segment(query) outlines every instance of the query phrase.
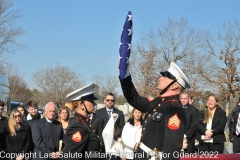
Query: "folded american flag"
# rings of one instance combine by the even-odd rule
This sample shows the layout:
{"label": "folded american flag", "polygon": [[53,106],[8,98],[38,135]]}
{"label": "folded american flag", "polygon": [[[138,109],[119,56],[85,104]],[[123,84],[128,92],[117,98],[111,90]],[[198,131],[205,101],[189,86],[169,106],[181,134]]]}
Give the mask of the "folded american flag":
{"label": "folded american flag", "polygon": [[126,71],[127,71],[129,60],[131,49],[132,32],[132,15],[131,11],[129,11],[124,24],[121,36],[121,39],[119,51],[120,55],[119,60],[119,65],[118,70],[119,68],[120,78],[121,80],[124,79]]}

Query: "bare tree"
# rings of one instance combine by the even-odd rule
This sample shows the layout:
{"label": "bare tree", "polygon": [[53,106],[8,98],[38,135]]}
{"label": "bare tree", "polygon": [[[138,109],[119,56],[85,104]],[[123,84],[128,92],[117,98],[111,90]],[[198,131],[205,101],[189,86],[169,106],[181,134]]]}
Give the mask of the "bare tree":
{"label": "bare tree", "polygon": [[20,27],[16,27],[14,26],[16,21],[17,20],[21,17],[19,13],[19,10],[13,9],[12,8],[13,4],[11,1],[7,0],[0,0],[0,54],[1,58],[4,54],[9,54],[14,53],[16,48],[17,48],[22,45],[21,44],[17,42],[17,38],[25,32]]}
{"label": "bare tree", "polygon": [[56,65],[56,68],[50,65],[45,68],[46,69],[41,69],[35,73],[34,72],[33,79],[33,80],[38,90],[37,94],[35,94],[35,97],[38,101],[42,105],[49,101],[52,101],[59,104],[61,106],[65,104],[66,100],[66,95],[75,90],[85,85],[84,77],[70,70],[68,67]]}
{"label": "bare tree", "polygon": [[160,71],[164,69],[164,64],[165,64],[169,65],[163,61],[160,63],[161,60],[158,60],[158,55],[154,48],[148,51],[147,51],[143,49],[138,46],[137,51],[132,50],[132,59],[130,63],[131,70],[131,74],[135,85],[140,95],[145,96],[158,96],[160,92],[156,90],[156,86],[158,82],[158,78],[160,74]]}
{"label": "bare tree", "polygon": [[158,91],[155,89],[158,81],[158,76],[160,76],[160,71],[166,70],[169,66],[170,62],[178,62],[182,67],[186,61],[190,56],[194,56],[201,53],[201,32],[195,29],[190,27],[187,19],[182,18],[178,21],[171,20],[170,18],[165,26],[161,27],[155,32],[151,31],[149,34],[145,34],[142,39],[132,51],[131,66],[131,73],[133,76],[134,82],[140,94],[146,96],[152,95],[155,96],[159,95]]}
{"label": "bare tree", "polygon": [[107,75],[106,77],[98,76],[100,75],[95,75],[94,77],[93,75],[93,80],[96,85],[97,85],[96,87],[96,91],[99,99],[98,102],[102,103],[104,99],[104,96],[108,93],[110,92],[114,94],[117,100],[118,94],[118,89],[120,84],[119,83],[118,77],[113,75]]}
{"label": "bare tree", "polygon": [[174,21],[173,19],[169,19],[167,25],[163,26],[163,27],[158,29],[157,35],[157,39],[155,40],[157,48],[158,48],[158,52],[161,56],[161,58],[164,58],[169,65],[171,61],[176,62],[180,60],[182,60],[192,54],[192,55],[200,52],[199,48],[201,40],[201,31],[199,31],[191,27],[190,26],[187,19],[183,18],[182,18],[178,21]]}
{"label": "bare tree", "polygon": [[21,75],[20,71],[12,65],[8,65],[8,67],[4,69],[3,73],[8,77],[10,88],[10,100],[13,101],[19,101],[24,103],[28,101],[30,97],[30,92],[28,88],[27,84],[23,77],[23,75]]}
{"label": "bare tree", "polygon": [[205,93],[205,91],[209,91],[216,92],[218,91],[218,89],[217,85],[210,83],[207,81],[205,79],[202,75],[202,71],[203,71],[209,75],[213,75],[211,76],[214,77],[214,75],[218,73],[218,70],[216,68],[217,64],[213,58],[210,54],[198,53],[199,54],[191,55],[184,60],[183,63],[182,68],[184,72],[188,77],[190,81],[191,85],[191,87],[189,91],[190,92],[193,99],[198,99],[203,97]]}
{"label": "bare tree", "polygon": [[239,75],[240,51],[240,23],[236,21],[232,22],[231,21],[228,23],[224,23],[220,28],[219,26],[219,31],[217,35],[216,36],[212,35],[208,30],[205,35],[205,44],[204,44],[206,52],[214,56],[218,62],[218,63],[214,68],[218,73],[213,76],[210,74],[203,71],[202,74],[207,81],[218,86],[221,91],[224,95],[226,102],[226,113],[228,114],[229,105],[231,100],[231,98],[235,98],[235,96],[239,94],[240,77]]}

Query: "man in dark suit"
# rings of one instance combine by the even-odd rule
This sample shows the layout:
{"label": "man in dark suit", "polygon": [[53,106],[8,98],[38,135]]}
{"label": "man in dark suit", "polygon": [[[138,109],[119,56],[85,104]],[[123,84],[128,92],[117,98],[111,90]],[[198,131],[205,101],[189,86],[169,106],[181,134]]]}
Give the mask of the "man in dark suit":
{"label": "man in dark suit", "polygon": [[[102,134],[104,126],[104,122],[102,118],[102,116],[101,118],[98,114],[97,116],[96,113],[92,112],[94,113],[92,113],[88,115],[91,120],[90,122],[90,126],[91,126],[93,130],[100,138],[99,138],[102,144],[104,144],[103,137],[102,139]],[[105,147],[106,146],[102,145],[101,150],[102,153],[105,153]]]}
{"label": "man in dark suit", "polygon": [[[115,125],[120,129],[120,133],[121,133],[125,124],[124,119],[124,115],[122,111],[114,107],[115,101],[115,97],[113,93],[107,93],[104,99],[104,101],[105,107],[104,107],[95,111],[96,115],[102,118],[103,122],[103,130],[106,125],[108,121],[113,113],[117,113],[119,116],[120,117],[116,120]],[[105,147],[103,144],[101,149],[103,153],[104,151],[105,153]],[[101,138],[100,139],[103,143],[103,139]],[[103,131],[102,129],[101,133]]]}
{"label": "man in dark suit", "polygon": [[240,97],[239,100],[236,105],[236,107],[232,110],[230,122],[229,120],[229,138],[230,140],[233,144],[233,153],[240,153]]}
{"label": "man in dark suit", "polygon": [[104,124],[102,117],[101,117],[97,115],[95,114],[97,113],[91,113],[89,116],[90,120],[91,119],[90,123],[93,130],[98,136],[102,137],[102,135]]}
{"label": "man in dark suit", "polygon": [[107,93],[106,97],[105,95],[104,103],[106,107],[104,107],[100,109],[96,110],[96,114],[100,116],[103,119],[104,123],[104,127],[105,127],[109,119],[113,113],[117,113],[119,116],[119,117],[115,123],[120,130],[121,132],[125,124],[124,119],[124,115],[122,111],[117,109],[117,108],[114,107],[115,102],[115,98],[114,94],[110,93]]}
{"label": "man in dark suit", "polygon": [[32,128],[32,136],[35,147],[34,150],[35,157],[32,159],[37,160],[45,160],[56,159],[58,158],[60,154],[59,149],[59,141],[62,140],[63,133],[62,124],[54,119],[57,111],[57,109],[56,105],[52,102],[48,102],[45,107],[44,112],[45,117],[34,122]]}
{"label": "man in dark suit", "polygon": [[2,114],[4,110],[5,103],[2,101],[0,101],[0,138],[1,136],[0,141],[0,153],[1,157],[5,157],[4,156],[6,149],[6,139],[7,131],[5,126],[7,125],[7,118],[2,116]]}
{"label": "man in dark suit", "polygon": [[186,150],[183,152],[190,153],[195,153],[195,139],[197,131],[198,117],[198,109],[190,105],[189,102],[191,98],[190,94],[187,92],[185,91],[181,93],[180,98],[183,108],[186,114],[187,121],[185,130],[184,137],[186,137],[188,141],[188,145]]}

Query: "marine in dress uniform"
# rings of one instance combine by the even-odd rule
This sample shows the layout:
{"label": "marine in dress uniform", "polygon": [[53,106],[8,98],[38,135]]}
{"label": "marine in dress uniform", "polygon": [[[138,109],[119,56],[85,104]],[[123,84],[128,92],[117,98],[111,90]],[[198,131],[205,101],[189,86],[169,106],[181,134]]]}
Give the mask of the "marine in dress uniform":
{"label": "marine in dress uniform", "polygon": [[99,137],[93,130],[91,127],[90,120],[87,114],[91,114],[94,110],[94,106],[97,104],[93,101],[97,99],[98,99],[94,94],[93,92],[94,84],[89,84],[91,85],[86,86],[75,91],[66,96],[70,101],[66,107],[67,107],[71,110],[75,111],[74,115],[70,120],[69,126],[66,132],[66,139],[65,146],[62,152],[61,159],[67,160],[71,159],[75,160],[84,159],[98,159],[101,146],[101,141],[100,143]]}
{"label": "marine in dress uniform", "polygon": [[[149,100],[145,97],[141,97],[137,92],[132,82],[129,72],[126,72],[125,78],[120,81],[124,95],[127,100],[129,104],[133,106],[145,114],[145,118],[142,129],[141,139],[135,157],[137,159],[179,159],[179,153],[182,147],[182,143],[184,135],[184,130],[186,123],[186,116],[181,104],[179,100],[179,96],[182,90],[186,88],[190,88],[189,82],[187,78],[182,71],[176,64],[172,62],[168,70],[160,73],[163,77],[159,78],[159,84],[157,88],[161,91],[160,96],[152,100]],[[156,153],[158,157],[154,156]]]}

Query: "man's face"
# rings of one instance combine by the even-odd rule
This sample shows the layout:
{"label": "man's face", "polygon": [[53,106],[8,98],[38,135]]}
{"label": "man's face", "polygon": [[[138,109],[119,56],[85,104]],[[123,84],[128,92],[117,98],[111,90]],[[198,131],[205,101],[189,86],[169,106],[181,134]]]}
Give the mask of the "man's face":
{"label": "man's face", "polygon": [[181,97],[181,99],[180,99],[183,106],[187,105],[189,102],[189,98],[187,94],[182,94]]}
{"label": "man's face", "polygon": [[56,109],[55,105],[50,103],[49,102],[48,107],[47,105],[45,112],[44,110],[45,116],[46,118],[50,120],[54,120],[55,119]]}
{"label": "man's face", "polygon": [[37,115],[38,111],[38,107],[34,107],[34,105],[32,108],[32,106],[28,108],[28,111],[31,116],[34,117]]}
{"label": "man's face", "polygon": [[0,115],[1,117],[4,109],[4,107],[2,106],[0,106]]}
{"label": "man's face", "polygon": [[164,90],[173,80],[167,77],[161,76],[160,75],[158,84],[157,89],[160,91]]}
{"label": "man's face", "polygon": [[112,108],[114,105],[115,101],[114,96],[108,95],[107,95],[104,100],[104,104],[105,104],[107,108]]}

